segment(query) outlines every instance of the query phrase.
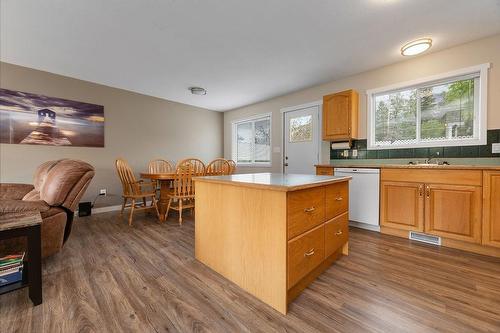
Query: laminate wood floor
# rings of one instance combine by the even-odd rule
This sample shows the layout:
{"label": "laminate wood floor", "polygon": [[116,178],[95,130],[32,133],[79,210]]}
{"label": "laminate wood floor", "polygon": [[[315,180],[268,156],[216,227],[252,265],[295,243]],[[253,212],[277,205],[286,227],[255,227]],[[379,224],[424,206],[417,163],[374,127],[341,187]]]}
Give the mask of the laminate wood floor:
{"label": "laminate wood floor", "polygon": [[450,249],[433,247],[394,237],[357,229],[351,229],[350,255],[341,259],[324,273],[291,304],[289,314],[284,316],[256,299],[194,259],[194,221],[188,217],[181,228],[173,218],[161,226],[152,215],[137,214],[133,227],[128,227],[126,219],[114,212],[78,219],[71,236],[63,251],[45,261],[43,268],[43,304],[32,308],[26,289],[0,296],[0,332],[250,332],[500,332],[500,260]]}

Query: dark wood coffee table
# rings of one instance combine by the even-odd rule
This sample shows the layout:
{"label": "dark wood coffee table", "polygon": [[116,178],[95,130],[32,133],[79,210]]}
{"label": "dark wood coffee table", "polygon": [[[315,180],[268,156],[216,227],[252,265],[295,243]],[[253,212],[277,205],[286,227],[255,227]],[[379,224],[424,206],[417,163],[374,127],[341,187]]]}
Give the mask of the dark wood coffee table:
{"label": "dark wood coffee table", "polygon": [[25,212],[21,213],[9,213],[0,215],[0,240],[24,236],[27,237],[27,242],[28,246],[27,253],[28,260],[24,262],[23,271],[23,279],[21,281],[0,287],[0,295],[9,292],[25,287],[29,287],[29,296],[35,306],[42,303],[42,289],[41,266],[41,235],[40,233],[42,220],[39,212]]}

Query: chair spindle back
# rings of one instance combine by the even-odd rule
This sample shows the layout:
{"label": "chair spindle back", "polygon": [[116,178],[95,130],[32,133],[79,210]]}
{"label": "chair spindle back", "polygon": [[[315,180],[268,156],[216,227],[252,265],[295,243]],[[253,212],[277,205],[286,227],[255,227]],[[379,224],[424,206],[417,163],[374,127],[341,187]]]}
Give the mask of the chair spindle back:
{"label": "chair spindle back", "polygon": [[210,162],[206,168],[206,175],[210,176],[217,175],[227,175],[231,173],[231,167],[228,161],[222,158],[218,158]]}
{"label": "chair spindle back", "polygon": [[174,195],[178,197],[194,197],[195,190],[194,187],[193,177],[205,175],[205,165],[200,159],[191,158],[180,161],[177,165],[176,169],[176,173],[174,181]]}
{"label": "chair spindle back", "polygon": [[134,195],[139,193],[141,188],[137,185],[137,181],[132,170],[126,160],[118,158],[115,163],[118,175],[122,184],[123,192],[124,195]]}

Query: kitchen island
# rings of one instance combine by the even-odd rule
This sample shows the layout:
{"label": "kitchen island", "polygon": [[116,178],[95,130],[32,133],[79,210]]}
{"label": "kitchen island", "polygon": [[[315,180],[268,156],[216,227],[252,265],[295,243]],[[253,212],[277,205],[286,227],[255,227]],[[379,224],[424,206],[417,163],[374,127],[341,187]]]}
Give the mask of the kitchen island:
{"label": "kitchen island", "polygon": [[261,173],[222,176],[200,177],[195,178],[196,193],[195,198],[195,257],[201,262],[280,312],[286,314],[288,304],[319,275],[343,254],[348,255],[348,185],[350,177]]}

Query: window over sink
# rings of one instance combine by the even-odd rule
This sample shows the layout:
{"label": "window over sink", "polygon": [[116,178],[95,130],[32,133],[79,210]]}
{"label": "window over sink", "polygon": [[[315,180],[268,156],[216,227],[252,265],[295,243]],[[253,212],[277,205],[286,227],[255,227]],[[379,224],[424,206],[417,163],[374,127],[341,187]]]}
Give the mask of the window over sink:
{"label": "window over sink", "polygon": [[475,145],[486,144],[487,90],[487,71],[490,64],[484,64],[428,78],[368,91],[368,149],[381,149]]}
{"label": "window over sink", "polygon": [[238,165],[259,166],[271,166],[271,113],[250,118],[236,121],[232,123],[232,156]]}

